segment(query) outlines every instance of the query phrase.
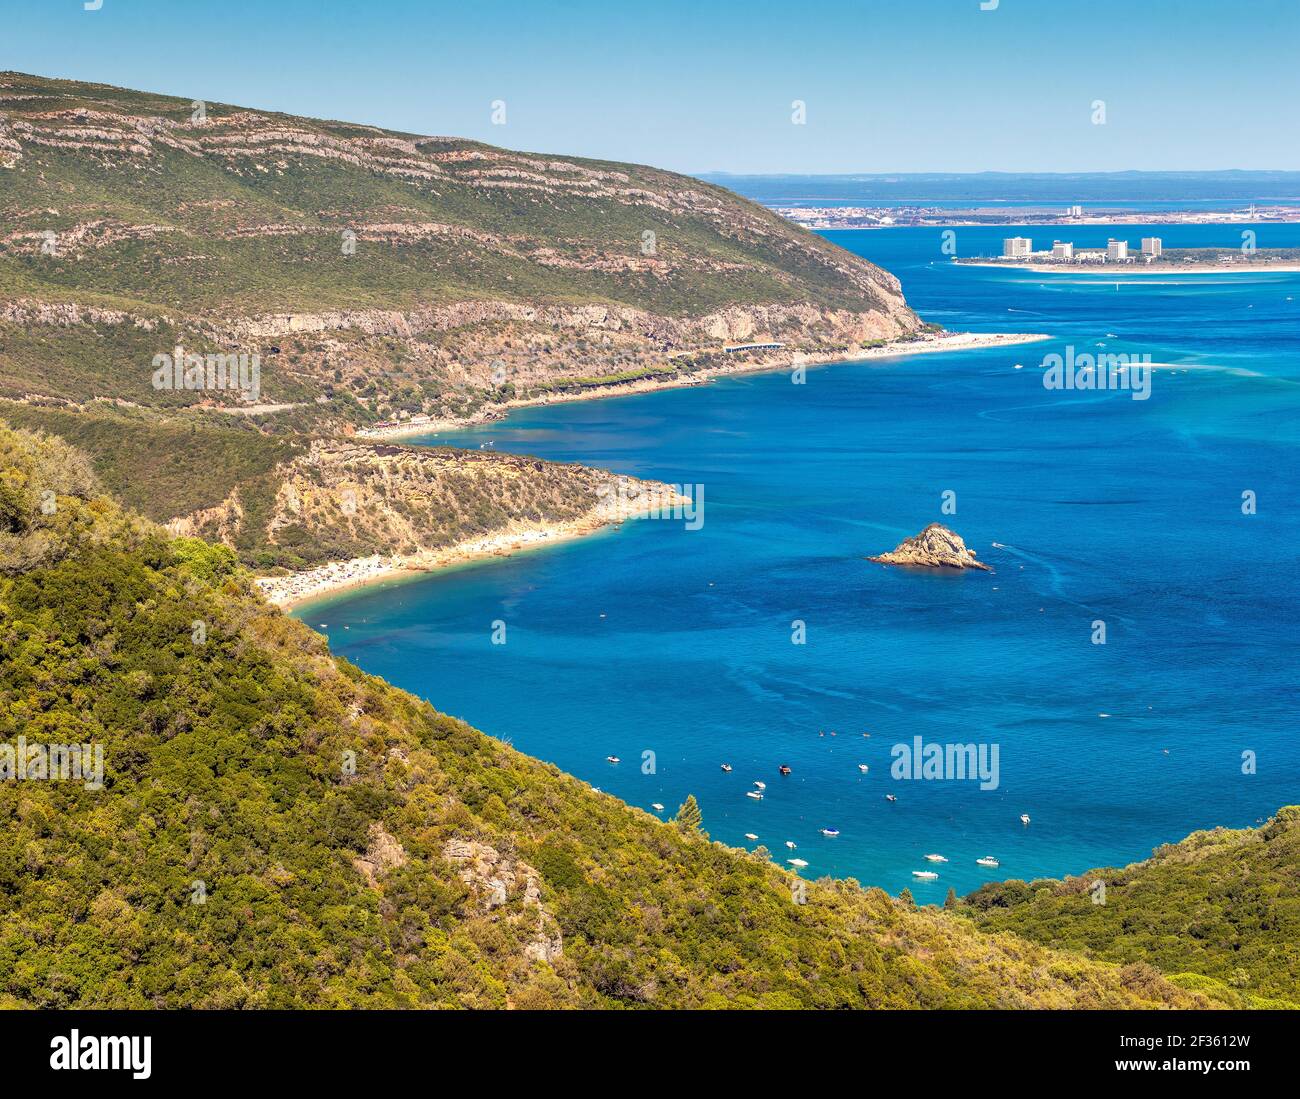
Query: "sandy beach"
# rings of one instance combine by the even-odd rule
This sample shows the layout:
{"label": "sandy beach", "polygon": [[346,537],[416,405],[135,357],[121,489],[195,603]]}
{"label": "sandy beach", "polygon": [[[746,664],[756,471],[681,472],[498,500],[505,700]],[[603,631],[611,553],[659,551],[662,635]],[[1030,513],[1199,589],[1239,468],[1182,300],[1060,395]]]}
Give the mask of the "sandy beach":
{"label": "sandy beach", "polygon": [[[443,547],[400,556],[378,554],[330,564],[286,576],[257,578],[256,582],[269,601],[286,609],[365,585],[544,546],[587,535],[623,521],[691,503],[670,486],[649,483],[650,492],[630,501],[621,498],[599,505],[577,519],[559,523],[522,525]],[[1044,334],[1006,333],[948,333],[866,349],[849,350],[837,355],[796,353],[770,356],[759,362],[745,362],[680,379],[652,379],[627,385],[602,387],[503,404],[466,421],[429,421],[421,424],[356,432],[357,438],[388,439],[426,435],[505,417],[512,408],[602,398],[705,384],[718,376],[789,370],[795,367],[1017,345],[1051,338]]]}
{"label": "sandy beach", "polygon": [[652,516],[672,517],[674,510],[690,506],[692,501],[672,487],[652,482],[637,482],[640,492],[633,499],[617,492],[579,517],[565,522],[522,524],[447,546],[406,555],[375,555],[332,563],[289,575],[255,578],[258,587],[270,603],[287,609],[362,586],[538,548],[589,535],[631,519]]}
{"label": "sandy beach", "polygon": [[721,377],[744,374],[789,370],[797,366],[810,366],[1014,345],[1050,339],[1046,334],[1006,333],[944,333],[862,349],[850,349],[837,353],[781,352],[676,378],[653,378],[616,385],[593,387],[570,393],[555,393],[540,397],[516,399],[488,407],[465,419],[430,420],[419,424],[357,430],[355,437],[365,439],[393,439],[421,436],[480,424],[503,418],[517,408],[623,396],[660,390],[701,385]]}

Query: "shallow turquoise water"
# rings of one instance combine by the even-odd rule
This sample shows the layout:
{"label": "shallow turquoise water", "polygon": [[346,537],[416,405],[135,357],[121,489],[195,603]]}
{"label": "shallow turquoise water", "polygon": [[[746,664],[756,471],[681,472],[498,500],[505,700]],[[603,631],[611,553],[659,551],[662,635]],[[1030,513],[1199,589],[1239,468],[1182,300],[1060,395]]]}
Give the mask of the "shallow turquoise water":
{"label": "shallow turquoise water", "polygon": [[[992,878],[1056,875],[1132,860],[1199,827],[1247,825],[1300,797],[1295,676],[1300,639],[1296,459],[1300,423],[1300,275],[1135,277],[1115,282],[946,265],[937,229],[828,234],[897,273],[918,312],[955,330],[1046,331],[1052,343],[816,368],[799,387],[785,374],[752,375],[698,388],[523,411],[485,429],[432,439],[573,460],[705,489],[704,527],[647,519],[586,540],[320,603],[300,613],[345,657],[643,809],[696,794],[713,837],[741,845],[750,831],[780,859],[807,859],[806,875],[839,874],[936,901]],[[1129,351],[1179,368],[1156,371],[1151,397],[1044,390],[1038,362],[1069,343],[1079,351]],[[897,781],[889,777],[892,745],[923,740],[998,745],[998,789],[961,781]],[[996,572],[939,576],[886,569],[864,560],[935,520],[952,525]],[[1223,226],[1149,229],[1170,245],[1231,245],[1240,230]],[[958,229],[959,252],[984,252],[1013,230]],[[1300,227],[1260,227],[1260,246],[1300,246]],[[1258,494],[1258,515],[1240,513],[1245,489]],[[763,802],[743,796],[755,778],[768,784]],[[1095,619],[1107,622],[1107,645],[1090,643]],[[793,620],[806,622],[807,644],[791,644]],[[491,644],[493,621],[506,622],[507,644]],[[956,492],[956,515],[940,513],[944,491]],[[1242,774],[1242,752],[1256,753],[1257,774]],[[940,879],[919,885],[910,872],[932,868]],[[973,864],[986,853],[1002,860],[995,872]],[[641,773],[645,750],[655,752],[655,774]],[[925,852],[951,861],[930,868]]]}

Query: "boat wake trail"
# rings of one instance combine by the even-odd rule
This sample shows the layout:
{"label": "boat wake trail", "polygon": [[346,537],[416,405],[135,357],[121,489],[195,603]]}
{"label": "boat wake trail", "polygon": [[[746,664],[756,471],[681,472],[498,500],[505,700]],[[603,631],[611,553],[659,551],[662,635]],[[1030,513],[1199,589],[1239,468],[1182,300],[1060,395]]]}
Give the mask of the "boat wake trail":
{"label": "boat wake trail", "polygon": [[[1048,591],[1065,603],[1093,613],[1098,609],[1071,597],[1065,592],[1066,577],[1060,568],[1046,557],[1021,550],[995,541],[993,547],[1025,562],[1041,568],[1048,577]],[[1132,625],[1131,620],[1112,611],[1109,616],[1127,625]]]}
{"label": "boat wake trail", "polygon": [[1065,594],[1063,576],[1059,568],[1046,558],[1039,555],[1029,553],[1010,546],[995,542],[993,546],[1027,563],[1031,563],[1040,568],[1045,572],[1048,578],[1050,592],[1063,600],[1072,602]]}

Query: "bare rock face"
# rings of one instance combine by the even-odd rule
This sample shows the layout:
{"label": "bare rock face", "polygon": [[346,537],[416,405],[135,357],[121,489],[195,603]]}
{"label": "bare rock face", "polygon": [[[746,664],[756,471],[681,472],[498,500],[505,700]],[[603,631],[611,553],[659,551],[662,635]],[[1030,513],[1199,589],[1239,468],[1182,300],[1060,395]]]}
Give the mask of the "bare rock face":
{"label": "bare rock face", "polygon": [[376,822],[370,825],[368,846],[365,854],[353,860],[353,865],[367,880],[372,887],[376,885],[381,877],[390,870],[397,868],[405,864],[407,860],[406,852],[399,841]]}
{"label": "bare rock face", "polygon": [[891,565],[919,567],[937,567],[991,571],[989,566],[977,560],[975,554],[967,548],[962,538],[953,531],[936,522],[928,526],[916,536],[905,539],[891,552],[867,558],[874,562]]}
{"label": "bare rock face", "polygon": [[502,853],[490,845],[475,841],[452,839],[444,845],[443,855],[449,861],[460,866],[459,877],[472,889],[481,908],[486,912],[507,906],[513,901],[520,900],[524,914],[521,918],[527,920],[530,913],[537,913],[536,928],[523,950],[525,956],[538,961],[552,962],[563,954],[562,936],[557,922],[542,901],[538,872],[527,864]]}

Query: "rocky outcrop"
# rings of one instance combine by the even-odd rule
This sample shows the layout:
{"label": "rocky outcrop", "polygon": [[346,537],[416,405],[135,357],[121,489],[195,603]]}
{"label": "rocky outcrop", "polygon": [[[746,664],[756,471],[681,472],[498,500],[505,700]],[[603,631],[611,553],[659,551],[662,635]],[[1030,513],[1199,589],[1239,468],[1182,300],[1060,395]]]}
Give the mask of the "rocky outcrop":
{"label": "rocky outcrop", "polygon": [[240,497],[240,491],[237,486],[224,501],[212,507],[174,518],[165,524],[169,533],[182,537],[200,537],[233,545],[244,522],[245,514]]}
{"label": "rocky outcrop", "polygon": [[666,513],[687,503],[670,485],[619,477],[592,468],[491,451],[318,439],[302,454],[277,468],[270,507],[257,512],[258,530],[245,530],[248,514],[237,489],[222,505],[173,520],[171,531],[236,544],[241,534],[267,550],[292,545],[295,554],[309,564],[372,555],[412,555],[449,548],[466,541],[576,523],[595,527],[649,512]]}
{"label": "rocky outcrop", "polygon": [[990,567],[977,559],[958,534],[938,523],[932,523],[917,535],[903,540],[893,551],[867,558],[874,562],[890,565],[918,567],[933,567],[992,571]]}
{"label": "rocky outcrop", "polygon": [[70,327],[84,325],[99,325],[114,326],[128,323],[141,330],[152,331],[159,325],[157,320],[117,310],[72,302],[45,302],[27,298],[17,298],[0,302],[0,322],[26,326]]}
{"label": "rocky outcrop", "polygon": [[443,857],[458,866],[460,879],[470,887],[483,911],[506,910],[516,901],[526,914],[520,918],[530,921],[532,913],[537,915],[536,930],[523,949],[526,957],[549,963],[561,956],[563,947],[561,932],[557,923],[542,901],[539,873],[529,865],[502,853],[490,845],[477,841],[452,839],[443,848]]}
{"label": "rocky outcrop", "polygon": [[695,319],[670,318],[629,307],[595,305],[542,307],[503,301],[470,301],[410,311],[370,309],[290,314],[266,314],[241,318],[208,319],[203,325],[204,334],[222,342],[239,344],[294,335],[352,331],[368,336],[411,338],[481,326],[499,326],[514,323],[533,325],[559,333],[624,333],[631,337],[683,349],[706,347],[722,342],[762,337],[790,339],[803,335],[841,343],[903,335],[918,329],[919,324],[906,308],[901,296],[888,296],[886,310],[851,311],[824,308],[806,304],[728,307]]}
{"label": "rocky outcrop", "polygon": [[365,878],[372,887],[377,885],[381,877],[389,871],[405,864],[408,857],[401,843],[378,823],[374,821],[369,827],[368,845],[365,853],[353,860],[353,865]]}

